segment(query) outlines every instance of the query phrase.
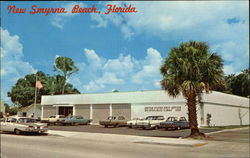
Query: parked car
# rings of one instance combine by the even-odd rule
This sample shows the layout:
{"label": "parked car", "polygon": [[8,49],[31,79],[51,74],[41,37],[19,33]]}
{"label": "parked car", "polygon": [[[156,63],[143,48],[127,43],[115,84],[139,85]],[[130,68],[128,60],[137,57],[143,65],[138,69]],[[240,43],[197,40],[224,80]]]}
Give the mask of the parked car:
{"label": "parked car", "polygon": [[160,122],[164,121],[165,119],[165,117],[163,116],[147,116],[145,120],[139,121],[137,122],[137,126],[138,128],[147,129],[158,129],[160,126]]}
{"label": "parked car", "polygon": [[177,129],[179,130],[185,128],[189,128],[189,123],[186,119],[185,117],[167,117],[169,118],[165,121],[160,123],[160,125],[161,127],[167,129],[165,130],[172,129]]}
{"label": "parked car", "polygon": [[146,119],[144,118],[133,118],[132,120],[128,121],[127,122],[127,126],[130,128],[136,128],[137,126],[138,121],[141,121]]}
{"label": "parked car", "polygon": [[48,127],[47,124],[43,123],[36,123],[38,122],[34,119],[26,117],[8,117],[10,118],[5,118],[4,121],[1,122],[1,131],[9,132],[13,132],[18,135],[22,133],[22,132],[31,133],[43,133],[48,131]]}
{"label": "parked car", "polygon": [[106,119],[108,120],[100,121],[99,120],[99,124],[104,126],[106,128],[110,126],[116,127],[125,126],[127,125],[127,119],[126,121],[124,116],[117,116],[119,117],[114,116],[110,116]]}
{"label": "parked car", "polygon": [[40,121],[43,123],[48,123],[50,125],[51,124],[55,124],[53,125],[57,124],[61,124],[62,120],[64,120],[65,116],[63,115],[53,115],[48,118],[45,118]]}
{"label": "parked car", "polygon": [[80,124],[85,125],[89,124],[91,121],[90,119],[86,119],[79,115],[75,115],[77,116],[72,116],[64,118],[61,122],[63,125],[76,125]]}

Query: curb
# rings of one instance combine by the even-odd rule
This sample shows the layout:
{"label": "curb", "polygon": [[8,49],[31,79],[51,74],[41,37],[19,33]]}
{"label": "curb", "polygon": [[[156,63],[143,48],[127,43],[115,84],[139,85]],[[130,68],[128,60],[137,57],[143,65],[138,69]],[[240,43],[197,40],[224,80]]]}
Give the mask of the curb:
{"label": "curb", "polygon": [[143,141],[139,141],[137,142],[133,142],[136,143],[143,144],[147,144],[162,145],[174,146],[189,147],[198,147],[203,146],[208,144],[209,143],[204,143],[190,144],[182,144],[170,143],[156,142]]}

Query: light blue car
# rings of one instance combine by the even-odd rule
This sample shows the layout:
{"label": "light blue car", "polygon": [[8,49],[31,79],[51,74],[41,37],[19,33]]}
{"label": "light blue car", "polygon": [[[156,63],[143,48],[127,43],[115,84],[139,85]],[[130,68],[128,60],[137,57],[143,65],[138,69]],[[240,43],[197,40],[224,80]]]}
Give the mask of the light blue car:
{"label": "light blue car", "polygon": [[79,115],[74,115],[76,116],[72,116],[64,118],[61,123],[64,125],[81,125],[79,124],[85,125],[89,124],[91,121],[90,119],[86,119]]}

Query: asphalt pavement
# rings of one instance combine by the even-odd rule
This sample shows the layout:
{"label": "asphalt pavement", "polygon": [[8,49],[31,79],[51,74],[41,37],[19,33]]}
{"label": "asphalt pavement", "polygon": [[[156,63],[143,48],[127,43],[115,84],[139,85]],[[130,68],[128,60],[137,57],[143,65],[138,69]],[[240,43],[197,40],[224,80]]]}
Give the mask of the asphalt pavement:
{"label": "asphalt pavement", "polygon": [[[25,135],[1,134],[1,158],[57,158],[118,158],[164,158],[168,157],[181,158],[219,158],[231,157],[244,158],[249,157],[249,138],[249,128],[242,129],[238,129],[234,131],[231,130],[227,131],[215,132],[209,136],[214,140],[203,140],[164,138],[147,137],[115,134],[76,132],[58,131],[52,130],[50,131],[55,133],[50,133],[47,135]],[[194,146],[183,146],[182,144],[196,143],[205,142],[207,143]],[[159,142],[164,142],[164,141],[178,144],[174,146],[162,143],[156,143]],[[154,143],[142,143],[146,141]]]}

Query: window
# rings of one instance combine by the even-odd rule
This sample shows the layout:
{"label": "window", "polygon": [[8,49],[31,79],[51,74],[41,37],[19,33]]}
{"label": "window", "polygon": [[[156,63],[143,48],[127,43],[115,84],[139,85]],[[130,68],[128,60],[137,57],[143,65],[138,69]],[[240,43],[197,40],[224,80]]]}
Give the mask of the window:
{"label": "window", "polygon": [[108,120],[115,120],[116,118],[117,117],[110,116],[109,115]]}
{"label": "window", "polygon": [[11,118],[11,120],[10,118],[8,122],[14,122],[12,123],[16,122],[17,119],[15,118]]}
{"label": "window", "polygon": [[167,121],[177,121],[177,117],[168,117]]}
{"label": "window", "polygon": [[62,115],[60,115],[59,118],[66,118]]}
{"label": "window", "polygon": [[164,116],[158,116],[157,120],[164,120]]}
{"label": "window", "polygon": [[23,123],[34,123],[38,122],[34,119],[28,118],[22,118],[18,119],[18,122]]}
{"label": "window", "polygon": [[51,116],[48,118],[56,118],[56,116]]}
{"label": "window", "polygon": [[119,115],[118,120],[124,120],[126,119],[122,116],[120,116]]}
{"label": "window", "polygon": [[146,116],[146,120],[153,120],[153,116],[148,116],[147,118]]}
{"label": "window", "polygon": [[24,111],[22,114],[23,117],[26,117],[27,115],[26,111],[25,113]]}
{"label": "window", "polygon": [[184,117],[180,117],[180,121],[186,121],[186,118]]}

